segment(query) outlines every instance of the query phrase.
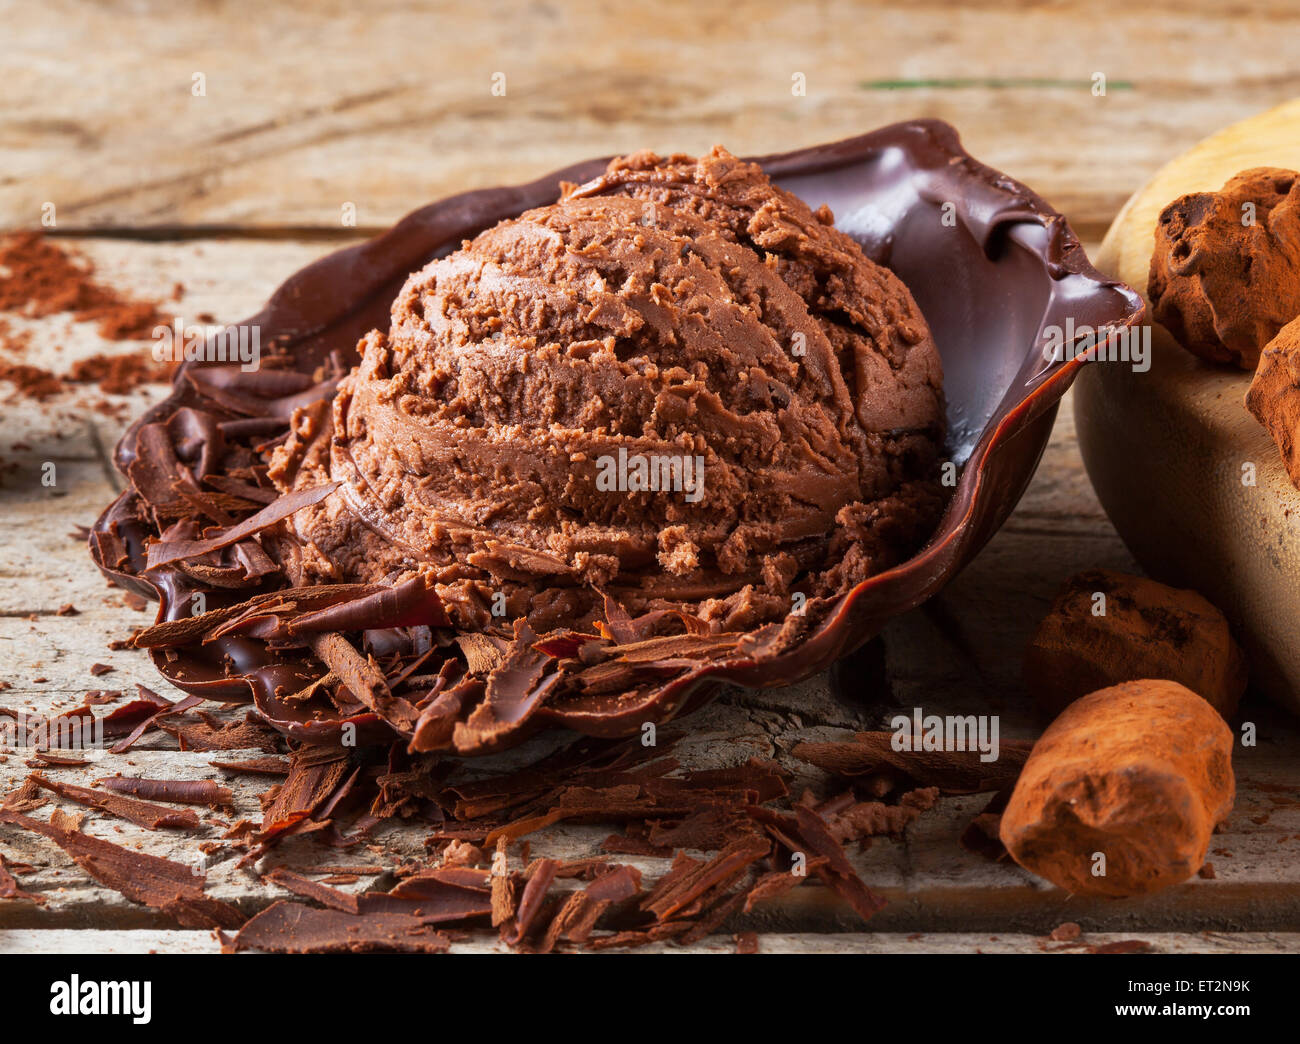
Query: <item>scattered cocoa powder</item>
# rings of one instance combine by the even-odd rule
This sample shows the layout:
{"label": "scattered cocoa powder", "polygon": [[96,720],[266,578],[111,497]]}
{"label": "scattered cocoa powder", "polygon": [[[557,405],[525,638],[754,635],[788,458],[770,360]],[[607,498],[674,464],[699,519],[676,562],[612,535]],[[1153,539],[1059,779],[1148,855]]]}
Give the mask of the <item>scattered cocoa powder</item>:
{"label": "scattered cocoa powder", "polygon": [[135,352],[128,354],[98,354],[79,360],[73,364],[64,379],[73,383],[95,383],[101,391],[108,394],[125,394],[144,383],[168,383],[174,370],[174,364],[155,361],[149,353]]}
{"label": "scattered cocoa powder", "polygon": [[26,364],[0,363],[0,381],[10,381],[22,397],[42,402],[66,390],[66,385],[58,376],[42,368]]}
{"label": "scattered cocoa powder", "polygon": [[[95,280],[92,261],[31,230],[0,237],[0,309],[34,319],[69,312],[74,320],[94,322],[99,336],[113,341],[146,339],[155,327],[169,321],[155,303],[133,299]],[[121,355],[102,353],[77,361],[66,375],[58,375],[48,369],[24,363],[0,364],[0,380],[12,381],[19,396],[42,402],[68,389],[67,383],[95,383],[106,394],[124,394],[144,383],[169,381],[173,368],[140,351]],[[33,347],[32,331],[19,329],[8,320],[0,319],[0,347],[13,354],[26,355]],[[101,413],[112,408],[109,404],[101,404]]]}
{"label": "scattered cocoa powder", "polygon": [[75,320],[96,322],[99,334],[109,340],[146,339],[154,327],[167,321],[153,303],[131,299],[94,280],[94,266],[87,258],[66,249],[34,231],[20,231],[0,239],[0,311],[16,312],[31,318],[39,318],[62,312],[71,312]]}

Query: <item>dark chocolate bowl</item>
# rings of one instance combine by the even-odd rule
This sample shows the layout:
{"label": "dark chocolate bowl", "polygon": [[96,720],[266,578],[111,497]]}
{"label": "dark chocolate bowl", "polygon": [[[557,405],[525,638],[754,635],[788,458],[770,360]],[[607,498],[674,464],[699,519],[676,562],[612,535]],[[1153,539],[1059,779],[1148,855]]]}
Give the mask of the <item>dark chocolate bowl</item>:
{"label": "dark chocolate bowl", "polygon": [[[176,488],[206,482],[216,461],[247,462],[253,447],[284,437],[294,407],[332,396],[337,377],[355,362],[358,338],[386,324],[391,303],[408,275],[490,225],[556,199],[560,181],[582,182],[603,171],[605,160],[587,161],[521,186],[469,192],[423,207],[374,240],[336,252],[293,275],[245,325],[260,327],[264,372],[254,388],[200,362],[179,369],[171,396],[131,426],[116,449],[116,463],[130,485],[94,524],[89,547],[102,572],[121,585],[161,601],[157,622],[134,642],[149,649],[161,673],[184,691],[223,702],[254,701],[259,714],[291,738],[328,744],[350,723],[364,743],[409,739],[412,752],[485,753],[517,742],[540,727],[558,725],[596,736],[619,736],[692,709],[727,682],[756,687],[791,683],[824,669],[874,636],[888,619],[922,604],[972,559],[1012,511],[1044,451],[1061,397],[1084,361],[1070,353],[1046,362],[1043,348],[1049,327],[1123,327],[1139,320],[1143,305],[1137,293],[1093,270],[1064,218],[1030,190],[966,155],[953,128],[941,122],[919,119],[835,143],[758,159],[772,178],[815,208],[828,203],[837,225],[903,279],[928,321],[943,361],[949,425],[948,453],[961,472],[937,531],[917,555],[847,591],[795,644],[777,647],[756,632],[724,656],[700,663],[625,689],[547,702],[544,666],[506,653],[491,672],[492,728],[462,734],[463,719],[484,699],[482,682],[466,696],[471,651],[447,634],[436,594],[408,584],[374,590],[284,587],[284,578],[249,534],[278,509],[240,483],[205,483],[228,499],[198,515]],[[203,540],[208,553],[150,564],[146,558],[164,526],[180,539]],[[405,704],[405,723],[395,720],[392,665],[418,662],[407,674],[421,682],[423,697]],[[304,693],[326,670],[341,688],[326,700]],[[427,709],[455,694],[450,720],[431,721]],[[552,658],[576,654],[553,640],[547,651]],[[206,615],[191,619],[199,592]]]}

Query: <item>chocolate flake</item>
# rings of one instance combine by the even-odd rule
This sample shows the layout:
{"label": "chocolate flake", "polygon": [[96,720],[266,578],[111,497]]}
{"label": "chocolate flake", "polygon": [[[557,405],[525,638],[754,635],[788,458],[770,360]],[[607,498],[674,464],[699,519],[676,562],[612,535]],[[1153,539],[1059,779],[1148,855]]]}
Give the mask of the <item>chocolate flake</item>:
{"label": "chocolate flake", "polygon": [[159,910],[173,917],[185,928],[237,928],[245,919],[236,908],[206,895],[204,876],[179,863],[135,851],[56,824],[53,818],[48,824],[11,811],[0,811],[0,820],[43,835],[56,843],[96,881],[119,892],[130,900]]}
{"label": "chocolate flake", "polygon": [[229,788],[220,785],[211,780],[178,780],[115,776],[98,779],[97,784],[109,790],[155,800],[161,800],[184,804],[197,804],[228,808],[233,805],[233,795]]}
{"label": "chocolate flake", "polygon": [[191,809],[176,810],[112,793],[104,793],[83,787],[54,781],[38,773],[32,773],[28,778],[37,785],[60,796],[106,813],[129,821],[147,829],[167,828],[171,829],[196,830],[200,825],[198,815]]}

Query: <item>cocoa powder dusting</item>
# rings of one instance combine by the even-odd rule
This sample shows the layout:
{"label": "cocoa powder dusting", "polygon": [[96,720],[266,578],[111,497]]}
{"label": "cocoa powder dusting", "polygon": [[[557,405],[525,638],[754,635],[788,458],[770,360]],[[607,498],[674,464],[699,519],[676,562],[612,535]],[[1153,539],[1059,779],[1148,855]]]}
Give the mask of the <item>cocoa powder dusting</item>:
{"label": "cocoa powder dusting", "polygon": [[94,266],[88,259],[65,249],[34,231],[21,231],[0,239],[0,310],[20,313],[30,318],[40,318],[62,312],[71,312],[75,320],[96,322],[99,335],[111,340],[146,339],[154,326],[167,321],[153,303],[133,300],[94,280]]}
{"label": "cocoa powder dusting", "polygon": [[[34,231],[21,231],[0,238],[0,309],[32,320],[68,312],[75,321],[94,322],[99,337],[115,341],[148,339],[154,327],[169,321],[154,302],[133,299],[96,280],[93,262]],[[106,394],[123,394],[145,383],[170,381],[172,365],[155,362],[150,356],[137,352],[126,355],[100,353],[77,361],[65,375],[27,363],[0,363],[0,379],[13,383],[18,396],[42,402],[67,390],[67,384],[95,384]],[[20,329],[0,318],[0,347],[12,354],[25,355],[35,347],[32,331]]]}

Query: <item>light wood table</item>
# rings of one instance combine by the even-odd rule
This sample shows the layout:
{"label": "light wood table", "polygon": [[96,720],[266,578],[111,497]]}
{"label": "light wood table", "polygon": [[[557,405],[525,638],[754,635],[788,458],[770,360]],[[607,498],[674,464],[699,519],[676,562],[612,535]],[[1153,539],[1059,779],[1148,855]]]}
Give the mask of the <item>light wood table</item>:
{"label": "light wood table", "polygon": [[[1211,3],[970,4],[737,3],[388,5],[373,13],[354,4],[211,4],[196,10],[161,4],[135,16],[123,7],[55,2],[8,10],[0,50],[0,227],[37,227],[44,202],[55,204],[56,233],[92,257],[107,282],[158,300],[183,283],[176,314],[236,321],[252,313],[286,275],[339,244],[378,231],[418,204],[466,188],[527,179],[580,158],[642,147],[693,152],[719,141],[740,154],[781,150],[851,135],[897,119],[932,115],[955,123],[973,154],[1035,186],[1094,243],[1128,194],[1162,163],[1215,128],[1300,93],[1300,22],[1289,3],[1253,5],[1251,12]],[[1140,936],[1162,951],[1300,950],[1300,733],[1286,715],[1248,699],[1261,743],[1238,754],[1239,804],[1211,856],[1216,873],[1149,899],[1105,902],[1070,898],[1011,866],[991,864],[959,848],[956,837],[987,796],[946,799],[897,841],[880,840],[853,856],[866,880],[891,902],[867,930],[811,883],[749,918],[765,950],[947,951],[1043,950],[1043,936],[1064,920],[1080,921],[1092,943]],[[1038,475],[1013,516],[980,557],[934,602],[892,623],[864,658],[852,692],[836,695],[823,682],[725,699],[690,719],[685,757],[712,764],[756,754],[784,760],[795,741],[881,726],[896,707],[1001,714],[1003,735],[1034,735],[1019,676],[1022,648],[1061,580],[1084,567],[1136,568],[1097,504],[1080,463],[1067,399]],[[0,681],[0,705],[35,711],[73,707],[88,688],[165,687],[142,654],[105,647],[147,620],[99,577],[71,528],[90,523],[121,483],[107,456],[127,419],[163,393],[155,387],[125,396],[120,420],[90,410],[99,393],[81,390],[42,404],[9,402],[0,413]],[[48,895],[48,904],[0,903],[0,950],[209,951],[215,943],[101,888],[43,839],[0,827],[0,852],[38,867],[21,882]],[[207,755],[179,751],[168,737],[57,775],[71,783],[121,770],[147,776],[215,776]],[[104,344],[82,323],[6,319],[35,335],[29,362],[60,372],[84,355],[146,346]],[[213,894],[254,910],[286,894],[221,857],[206,869]],[[193,860],[194,842],[91,814],[89,832],[171,858]],[[534,854],[589,855],[608,828],[565,826],[532,836]],[[388,826],[377,834],[383,864],[423,851],[424,830]],[[277,849],[276,862],[340,861],[306,842]],[[258,820],[257,789],[235,778],[237,813]],[[0,765],[0,788],[11,789],[28,771],[20,752]],[[42,465],[56,463],[57,485],[41,485]],[[116,669],[97,679],[87,671],[95,661]],[[1092,94],[1095,73],[1106,75],[1106,95]],[[494,74],[505,74],[506,95],[492,94]],[[345,203],[356,207],[356,227],[342,223]],[[698,948],[731,948],[725,935]],[[807,94],[791,93],[800,72]]]}

